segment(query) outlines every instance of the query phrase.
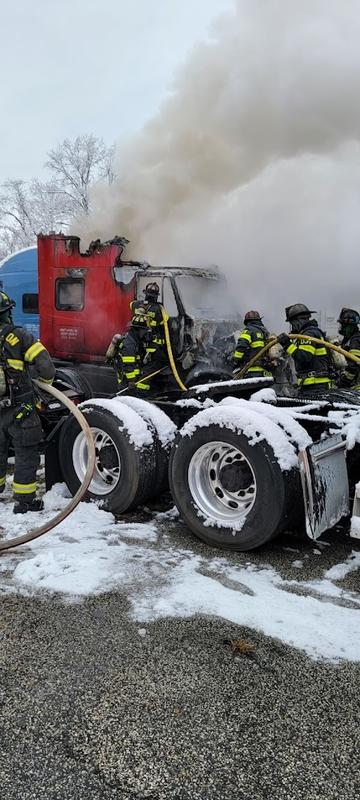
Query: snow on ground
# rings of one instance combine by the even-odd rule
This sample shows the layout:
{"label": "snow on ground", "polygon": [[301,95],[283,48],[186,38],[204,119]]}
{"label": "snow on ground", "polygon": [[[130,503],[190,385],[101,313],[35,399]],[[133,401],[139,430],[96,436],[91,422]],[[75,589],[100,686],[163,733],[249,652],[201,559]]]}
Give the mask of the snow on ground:
{"label": "snow on ground", "polygon": [[[30,595],[46,592],[59,593],[72,602],[82,597],[114,590],[125,592],[131,603],[131,615],[142,625],[161,617],[174,616],[188,617],[197,614],[211,615],[262,631],[306,652],[312,658],[360,660],[359,622],[360,618],[360,594],[346,590],[335,583],[360,566],[360,552],[355,550],[345,563],[336,565],[326,571],[320,580],[307,582],[301,580],[300,561],[293,561],[294,579],[286,580],[272,567],[259,568],[249,560],[235,565],[224,556],[195,554],[185,539],[183,548],[173,544],[171,534],[172,525],[176,524],[176,511],[157,514],[150,523],[115,522],[113,515],[92,504],[81,503],[71,516],[53,531],[28,545],[0,555],[0,593],[18,593]],[[1,501],[1,533],[10,538],[30,529],[41,521],[38,515],[13,516],[11,503]],[[45,495],[45,510],[41,516],[42,522],[68,503],[66,487],[58,485]],[[8,488],[5,496],[11,500]]]}

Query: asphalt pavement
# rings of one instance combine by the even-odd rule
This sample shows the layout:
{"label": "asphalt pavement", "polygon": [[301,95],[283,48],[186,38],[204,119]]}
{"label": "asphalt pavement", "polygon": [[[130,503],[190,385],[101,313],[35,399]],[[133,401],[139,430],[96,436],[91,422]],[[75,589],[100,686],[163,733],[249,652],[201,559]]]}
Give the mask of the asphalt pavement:
{"label": "asphalt pavement", "polygon": [[[360,793],[359,688],[360,666],[345,661],[337,665],[311,660],[305,654],[253,630],[213,618],[165,619],[142,625],[131,620],[127,596],[114,592],[73,604],[56,597],[29,598],[8,594],[1,597],[0,649],[0,789],[3,800],[170,800],[358,800]],[[325,568],[347,557],[353,544],[334,533],[320,560],[313,552],[313,544],[286,538],[250,556],[252,561],[275,566],[285,576],[294,552],[299,547],[309,579]],[[250,652],[237,652],[230,643],[240,639],[254,647]],[[183,543],[184,529],[172,525],[171,536]],[[208,550],[191,537],[187,539],[196,553]],[[345,580],[352,590],[356,579],[352,572]],[[244,555],[228,555],[236,564]]]}

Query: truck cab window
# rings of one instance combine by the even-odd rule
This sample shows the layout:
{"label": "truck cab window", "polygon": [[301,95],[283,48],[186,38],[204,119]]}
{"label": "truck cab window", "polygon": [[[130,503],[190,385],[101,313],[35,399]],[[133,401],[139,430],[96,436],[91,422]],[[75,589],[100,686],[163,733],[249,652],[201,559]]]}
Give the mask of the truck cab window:
{"label": "truck cab window", "polygon": [[55,300],[56,310],[82,311],[84,307],[85,283],[84,279],[80,278],[62,278],[56,280]]}
{"label": "truck cab window", "polygon": [[179,311],[173,289],[169,278],[165,276],[163,284],[163,303],[164,307],[171,318],[177,318],[179,314]]}
{"label": "truck cab window", "polygon": [[22,297],[22,309],[24,314],[39,314],[39,300],[38,293],[25,293]]}

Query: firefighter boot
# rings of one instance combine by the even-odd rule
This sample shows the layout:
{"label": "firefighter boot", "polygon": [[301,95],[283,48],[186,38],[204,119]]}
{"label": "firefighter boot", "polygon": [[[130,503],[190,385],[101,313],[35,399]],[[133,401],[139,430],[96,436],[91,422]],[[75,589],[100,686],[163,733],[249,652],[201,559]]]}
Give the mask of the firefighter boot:
{"label": "firefighter boot", "polygon": [[42,499],[34,499],[27,502],[19,501],[15,501],[13,509],[13,513],[18,514],[24,514],[30,511],[35,512],[42,511],[44,508],[44,504]]}

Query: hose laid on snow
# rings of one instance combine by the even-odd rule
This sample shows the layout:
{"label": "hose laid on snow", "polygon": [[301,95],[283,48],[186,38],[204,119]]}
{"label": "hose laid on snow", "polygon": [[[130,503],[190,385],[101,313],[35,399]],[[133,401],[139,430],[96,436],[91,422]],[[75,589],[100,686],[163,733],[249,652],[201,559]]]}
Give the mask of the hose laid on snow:
{"label": "hose laid on snow", "polygon": [[[331,349],[341,354],[350,360],[360,365],[360,359],[337,345],[324,339],[321,339],[303,334],[289,334],[289,339],[294,340],[306,340],[323,346],[329,349]],[[248,371],[249,367],[253,366],[273,345],[277,343],[278,339],[277,336],[268,342],[242,369],[233,373],[235,378],[239,379]]]}
{"label": "hose laid on snow", "polygon": [[0,542],[0,552],[28,542],[37,538],[50,531],[64,520],[77,506],[84,496],[89,486],[93,476],[96,455],[92,433],[87,421],[76,405],[64,394],[54,387],[37,380],[32,381],[40,388],[48,393],[60,401],[71,412],[78,422],[86,437],[88,453],[88,461],[86,473],[83,482],[74,496],[65,508],[58,513],[55,517],[38,528],[34,528],[27,533],[17,537]]}

